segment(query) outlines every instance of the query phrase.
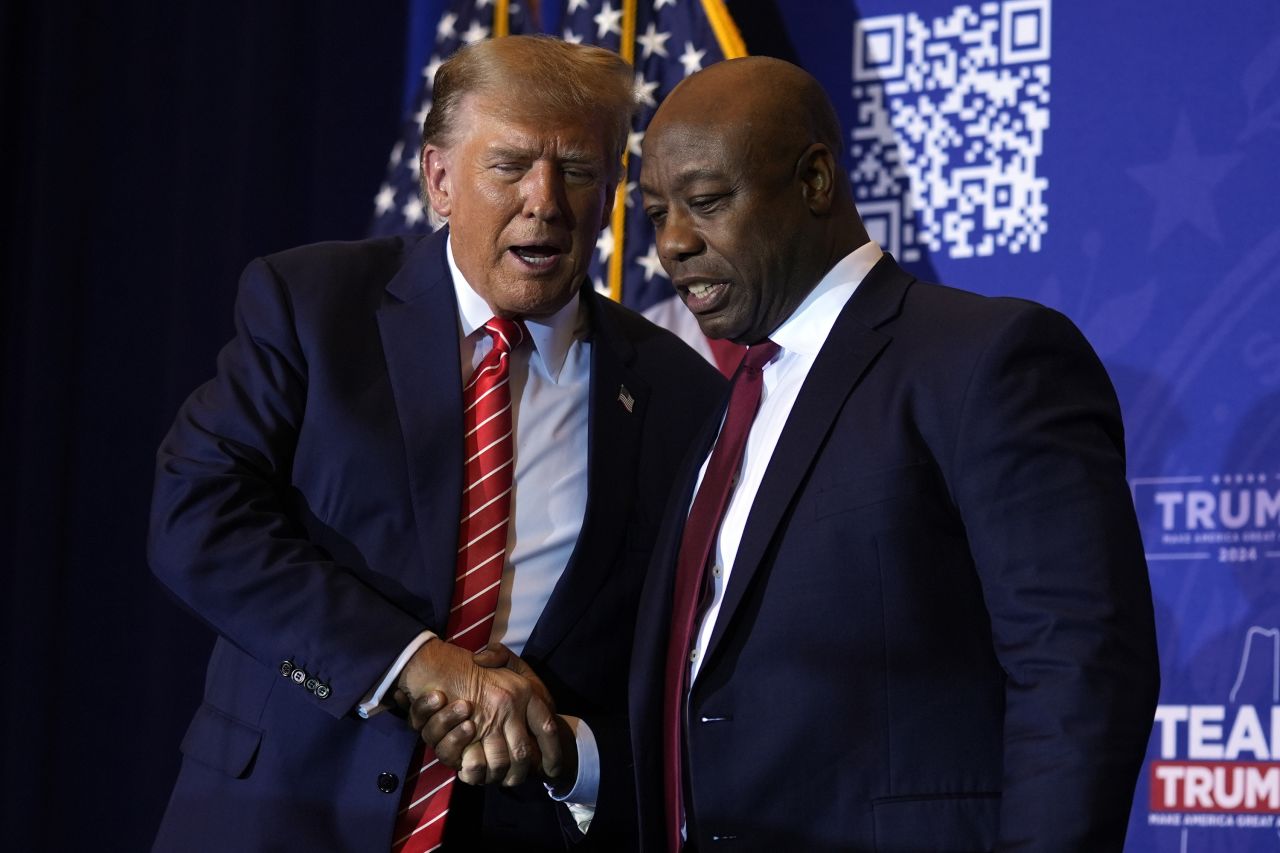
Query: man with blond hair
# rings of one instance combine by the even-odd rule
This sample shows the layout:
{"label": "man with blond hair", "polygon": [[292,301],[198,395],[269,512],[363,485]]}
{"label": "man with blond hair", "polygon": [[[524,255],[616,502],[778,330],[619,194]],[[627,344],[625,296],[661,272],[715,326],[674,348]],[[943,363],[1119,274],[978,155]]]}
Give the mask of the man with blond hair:
{"label": "man with blond hair", "polygon": [[[631,844],[634,808],[625,723],[625,675],[637,597],[663,503],[690,437],[720,400],[722,383],[705,362],[672,336],[583,286],[596,237],[609,216],[633,107],[630,68],[608,51],[533,37],[510,37],[468,46],[439,69],[421,152],[423,192],[448,227],[419,241],[398,238],[307,246],[255,260],[240,280],[235,337],[219,355],[217,375],[188,398],[159,451],[149,550],[153,570],[175,595],[218,633],[201,705],[184,740],[182,768],[157,840],[156,850],[547,850],[574,843],[616,850]],[[446,703],[466,719],[462,781],[497,784],[462,786],[414,730]]]}

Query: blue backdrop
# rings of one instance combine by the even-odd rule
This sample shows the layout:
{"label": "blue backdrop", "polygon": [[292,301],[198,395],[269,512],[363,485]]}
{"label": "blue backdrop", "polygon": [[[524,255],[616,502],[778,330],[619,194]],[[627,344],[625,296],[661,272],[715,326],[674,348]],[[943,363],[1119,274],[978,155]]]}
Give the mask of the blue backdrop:
{"label": "blue backdrop", "polygon": [[[1244,0],[1218,10],[1187,2],[875,0],[809,0],[803,3],[730,3],[751,52],[779,55],[802,64],[824,83],[847,130],[845,157],[872,237],[920,276],[985,293],[1024,296],[1058,308],[1076,321],[1106,362],[1121,398],[1127,426],[1130,481],[1146,544],[1160,633],[1164,690],[1135,803],[1127,850],[1230,851],[1280,850],[1280,409],[1280,2]],[[683,76],[676,54],[684,43],[706,49],[705,63],[729,54],[699,19],[705,3],[640,1],[637,28],[670,36],[671,55],[638,63],[639,79],[657,83],[657,100]],[[622,300],[666,323],[682,312],[658,305],[670,292],[641,257],[651,238],[641,225],[629,226]],[[561,18],[560,3],[543,3],[543,29],[618,49],[602,1],[575,0],[576,13]],[[408,114],[426,100],[418,73],[431,51],[420,37],[410,45]],[[431,33],[442,0],[419,0],[412,16],[420,33]],[[379,222],[383,229],[427,228],[384,202]],[[396,204],[417,205],[413,181],[402,180]],[[783,31],[769,33],[764,5],[779,14]],[[453,2],[465,18],[488,4]],[[418,122],[409,120],[401,136],[412,143]],[[455,45],[436,41],[437,54]]]}

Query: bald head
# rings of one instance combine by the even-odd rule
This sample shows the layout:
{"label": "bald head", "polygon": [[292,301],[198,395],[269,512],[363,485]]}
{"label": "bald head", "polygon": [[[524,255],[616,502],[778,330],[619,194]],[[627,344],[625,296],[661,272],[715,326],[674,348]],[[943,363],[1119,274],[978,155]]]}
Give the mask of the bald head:
{"label": "bald head", "polygon": [[673,283],[707,335],[749,344],[762,340],[784,321],[833,265],[868,238],[853,203],[848,177],[840,166],[841,133],[835,111],[819,83],[800,67],[768,57],[749,57],[714,64],[684,80],[663,100],[644,137],[641,183],[645,207],[657,230],[659,255]]}
{"label": "bald head", "polygon": [[839,121],[831,102],[817,80],[798,66],[772,57],[745,57],[714,64],[682,81],[664,101],[651,126],[660,126],[662,122],[700,120],[726,127],[747,129],[761,141],[794,146],[820,141],[836,153],[842,145]]}

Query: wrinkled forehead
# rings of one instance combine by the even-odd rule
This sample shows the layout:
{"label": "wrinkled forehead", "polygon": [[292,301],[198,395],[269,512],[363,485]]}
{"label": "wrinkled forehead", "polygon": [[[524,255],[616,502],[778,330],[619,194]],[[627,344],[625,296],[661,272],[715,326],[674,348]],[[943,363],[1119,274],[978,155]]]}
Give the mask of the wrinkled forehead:
{"label": "wrinkled forehead", "polygon": [[735,176],[747,169],[754,159],[759,159],[759,145],[749,127],[694,116],[686,119],[653,123],[646,133],[642,145],[642,188],[653,189],[658,184],[670,184],[665,189],[673,189],[696,180]]}

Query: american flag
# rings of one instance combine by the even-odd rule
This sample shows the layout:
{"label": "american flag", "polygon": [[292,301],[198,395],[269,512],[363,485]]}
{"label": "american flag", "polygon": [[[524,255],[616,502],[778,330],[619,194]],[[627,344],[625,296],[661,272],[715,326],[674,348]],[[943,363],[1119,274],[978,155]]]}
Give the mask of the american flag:
{"label": "american flag", "polygon": [[[560,37],[571,42],[597,45],[618,52],[635,66],[635,91],[640,105],[627,146],[626,180],[619,190],[613,221],[599,236],[589,274],[595,288],[672,330],[723,369],[736,364],[737,348],[713,346],[702,336],[693,318],[676,297],[659,262],[652,228],[643,212],[638,186],[643,133],[662,98],[685,77],[721,59],[745,55],[743,42],[722,0],[565,0]],[[422,74],[420,92],[392,151],[385,180],[375,197],[374,235],[410,232],[422,233],[441,224],[433,221],[420,196],[417,158],[422,122],[430,108],[432,79],[439,64],[461,45],[492,36],[506,4],[503,0],[457,0],[449,4],[437,27],[435,49]],[[513,2],[508,9],[510,34],[539,31],[528,14]]]}

